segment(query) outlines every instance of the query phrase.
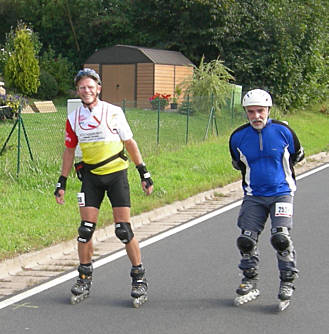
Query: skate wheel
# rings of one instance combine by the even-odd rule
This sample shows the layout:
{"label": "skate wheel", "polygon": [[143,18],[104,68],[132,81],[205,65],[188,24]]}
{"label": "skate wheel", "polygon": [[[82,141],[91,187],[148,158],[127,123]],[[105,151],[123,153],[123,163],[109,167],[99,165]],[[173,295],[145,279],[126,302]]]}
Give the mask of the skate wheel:
{"label": "skate wheel", "polygon": [[73,305],[77,304],[81,302],[88,297],[89,297],[89,292],[84,294],[78,295],[72,295],[70,301],[72,305]]}
{"label": "skate wheel", "polygon": [[146,295],[136,298],[133,299],[133,306],[136,308],[138,308],[145,303],[148,299]]}
{"label": "skate wheel", "polygon": [[257,289],[253,289],[255,290],[251,290],[248,294],[239,296],[234,299],[234,304],[235,306],[239,306],[254,300],[260,295],[260,291]]}
{"label": "skate wheel", "polygon": [[133,305],[135,308],[139,308],[141,305],[141,304],[138,298],[135,298],[133,301]]}
{"label": "skate wheel", "polygon": [[290,300],[286,300],[284,301],[280,301],[278,307],[278,308],[280,312],[285,310],[290,304]]}
{"label": "skate wheel", "polygon": [[72,305],[74,305],[78,303],[79,303],[78,298],[78,296],[73,295],[72,297],[71,295],[70,301]]}

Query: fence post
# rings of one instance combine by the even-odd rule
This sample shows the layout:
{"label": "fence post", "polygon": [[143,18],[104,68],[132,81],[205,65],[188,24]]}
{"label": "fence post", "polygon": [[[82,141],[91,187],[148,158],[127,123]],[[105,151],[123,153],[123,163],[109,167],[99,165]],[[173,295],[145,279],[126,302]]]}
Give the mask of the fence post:
{"label": "fence post", "polygon": [[19,106],[18,115],[18,134],[17,151],[17,170],[16,175],[18,176],[20,168],[20,149],[21,147],[20,142],[20,138],[21,122],[21,115],[20,108]]}
{"label": "fence post", "polygon": [[190,111],[189,113],[190,109],[190,105],[189,94],[187,97],[187,117],[186,132],[186,145],[188,142],[189,126],[189,119]]}
{"label": "fence post", "polygon": [[208,132],[211,125],[212,132],[212,134],[215,126],[216,134],[218,137],[218,131],[216,119],[214,104],[213,93],[211,96],[212,105],[209,116],[205,136],[204,135],[204,140],[205,140],[208,134]]}
{"label": "fence post", "polygon": [[18,115],[16,120],[11,130],[9,135],[6,140],[0,152],[1,156],[10,138],[13,133],[16,126],[18,123],[18,131],[17,152],[17,168],[16,175],[18,178],[18,176],[20,169],[20,159],[21,141],[20,136],[21,138],[21,125],[23,130],[30,156],[30,157],[33,162],[33,157],[28,138],[25,128],[23,120],[21,116],[22,106],[20,105],[18,109]]}
{"label": "fence post", "polygon": [[234,117],[234,113],[235,97],[235,86],[233,86],[232,89],[231,107],[231,125],[233,125]]}
{"label": "fence post", "polygon": [[122,109],[125,115],[126,113],[126,99],[123,99],[122,104]]}
{"label": "fence post", "polygon": [[158,98],[157,119],[157,144],[159,144],[159,140],[160,124],[160,98]]}
{"label": "fence post", "polygon": [[16,172],[17,178],[20,170],[20,159],[21,143],[20,139],[21,135],[21,126],[23,130],[23,131],[26,141],[30,156],[31,160],[33,161],[32,151],[31,150],[27,134],[25,128],[23,120],[21,116],[22,106],[21,108],[21,104],[18,109],[18,139],[17,150],[18,148],[17,155],[17,174]]}

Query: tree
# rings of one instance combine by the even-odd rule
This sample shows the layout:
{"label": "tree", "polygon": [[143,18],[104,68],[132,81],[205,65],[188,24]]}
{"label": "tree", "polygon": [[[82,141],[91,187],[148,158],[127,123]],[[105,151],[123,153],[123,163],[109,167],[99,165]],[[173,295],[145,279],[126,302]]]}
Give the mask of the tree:
{"label": "tree", "polygon": [[207,1],[195,0],[150,0],[148,1],[138,0],[131,1],[130,16],[133,20],[134,25],[135,37],[134,44],[167,49],[176,51],[180,51],[194,63],[199,64],[201,58],[204,54],[206,62],[222,56],[213,38],[216,27],[221,27],[225,31],[229,30],[229,24],[228,9],[234,0],[211,0]]}
{"label": "tree", "polygon": [[14,49],[5,66],[4,73],[4,77],[7,84],[11,87],[28,96],[34,93],[36,93],[40,84],[39,77],[40,71],[38,62],[31,37],[31,30],[27,27],[16,29],[14,41]]}
{"label": "tree", "polygon": [[[50,45],[57,55],[61,54],[78,67],[92,54],[98,49],[119,44],[128,44],[180,51],[194,63],[198,65],[203,55],[206,62],[219,58],[233,71],[237,83],[243,86],[244,90],[257,87],[268,89],[274,96],[275,103],[285,108],[296,108],[328,97],[329,74],[328,65],[329,25],[327,15],[329,8],[329,0],[143,0],[52,0],[0,0],[0,19],[3,24],[1,29],[20,19],[31,23],[33,29],[39,33],[44,52]],[[0,54],[0,68],[2,56]]]}
{"label": "tree", "polygon": [[284,109],[294,109],[308,104],[314,101],[322,101],[328,94],[328,83],[329,79],[327,67],[328,61],[328,53],[324,50],[329,41],[327,13],[329,9],[329,3],[325,0],[272,0],[268,1],[260,0],[236,0],[230,10],[234,19],[230,24],[231,28],[223,37],[222,31],[215,30],[214,35],[218,34],[217,47],[223,51],[222,56],[225,62],[234,72],[237,82],[241,83],[245,90],[258,87],[268,89],[274,97],[274,102]]}
{"label": "tree", "polygon": [[21,21],[18,21],[15,28],[13,27],[12,26],[9,32],[5,34],[5,38],[4,47],[0,49],[0,73],[4,73],[4,68],[10,56],[14,51],[14,42],[16,35],[17,30],[22,30],[27,29],[29,30],[34,49],[36,56],[40,51],[42,47],[42,43],[40,42],[38,34],[33,31],[31,30],[33,29],[28,28],[24,22],[20,20]]}
{"label": "tree", "polygon": [[30,22],[34,30],[39,32],[41,41],[43,42],[43,51],[46,51],[50,45],[57,55],[61,54],[78,67],[82,65],[86,59],[98,49],[116,44],[124,44],[124,40],[129,40],[129,36],[134,34],[131,28],[133,17],[128,20],[127,15],[130,1],[124,0],[59,0],[19,0],[24,3],[17,14],[17,18],[22,18],[25,22]]}
{"label": "tree", "polygon": [[18,20],[20,9],[20,4],[25,1],[23,0],[0,0],[0,23],[1,21],[0,28],[0,45],[4,45],[6,41],[6,35],[13,26],[16,26],[16,24]]}

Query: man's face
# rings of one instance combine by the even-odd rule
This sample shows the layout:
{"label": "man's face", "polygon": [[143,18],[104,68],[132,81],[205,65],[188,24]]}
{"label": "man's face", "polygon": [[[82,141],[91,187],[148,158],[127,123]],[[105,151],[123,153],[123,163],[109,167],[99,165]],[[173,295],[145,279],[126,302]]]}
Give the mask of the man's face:
{"label": "man's face", "polygon": [[84,77],[78,82],[77,87],[77,93],[80,98],[81,98],[82,102],[90,108],[91,107],[95,106],[97,103],[97,98],[101,90],[101,86],[96,83],[96,81],[91,78],[87,77]]}
{"label": "man's face", "polygon": [[257,130],[260,130],[264,128],[267,122],[269,114],[269,107],[257,106],[247,106],[249,107],[245,107],[246,113],[249,121],[252,127]]}

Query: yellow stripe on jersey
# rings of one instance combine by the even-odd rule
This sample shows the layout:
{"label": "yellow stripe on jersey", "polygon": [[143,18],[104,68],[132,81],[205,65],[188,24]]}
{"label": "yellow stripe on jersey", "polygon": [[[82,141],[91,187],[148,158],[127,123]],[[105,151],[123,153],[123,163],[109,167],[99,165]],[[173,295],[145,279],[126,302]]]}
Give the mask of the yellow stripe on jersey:
{"label": "yellow stripe on jersey", "polygon": [[[123,142],[88,142],[86,143],[80,143],[80,147],[82,152],[83,157],[83,161],[87,164],[95,164],[105,160],[110,157],[122,151],[123,147]],[[127,168],[129,163],[120,158],[117,158],[107,164],[93,170],[91,172],[98,175],[103,175],[119,171]]]}

